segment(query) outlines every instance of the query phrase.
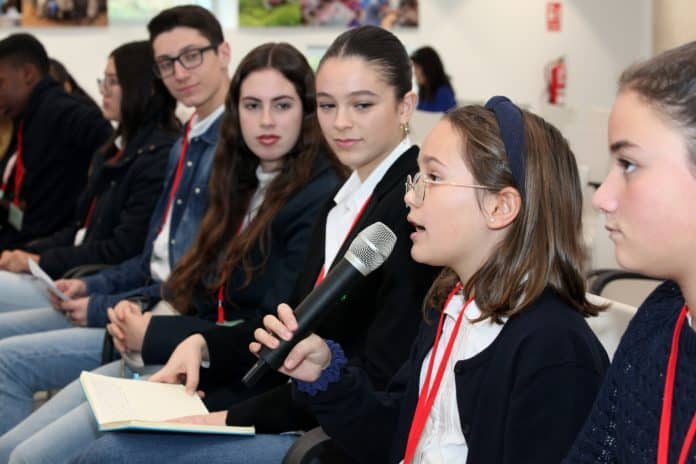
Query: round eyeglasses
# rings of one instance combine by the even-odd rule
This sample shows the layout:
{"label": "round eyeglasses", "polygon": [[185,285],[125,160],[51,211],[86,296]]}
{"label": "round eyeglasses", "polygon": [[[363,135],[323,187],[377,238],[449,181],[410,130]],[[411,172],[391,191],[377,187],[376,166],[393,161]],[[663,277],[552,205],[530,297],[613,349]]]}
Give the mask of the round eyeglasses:
{"label": "round eyeglasses", "polygon": [[489,190],[493,190],[489,187],[473,184],[465,184],[453,182],[441,181],[436,181],[425,178],[419,171],[414,176],[408,175],[405,182],[405,186],[406,194],[412,190],[414,194],[412,202],[415,206],[421,206],[425,200],[426,185],[445,186],[460,187]]}
{"label": "round eyeglasses", "polygon": [[102,78],[97,78],[97,82],[98,88],[102,93],[104,95],[111,95],[112,89],[115,87],[120,85],[118,79],[115,77],[106,75]]}

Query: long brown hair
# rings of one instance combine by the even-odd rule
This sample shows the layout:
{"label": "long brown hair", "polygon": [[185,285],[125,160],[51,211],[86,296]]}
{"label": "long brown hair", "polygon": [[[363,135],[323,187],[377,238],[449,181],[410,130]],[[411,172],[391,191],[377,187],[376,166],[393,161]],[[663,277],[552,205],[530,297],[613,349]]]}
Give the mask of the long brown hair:
{"label": "long brown hair", "polygon": [[[319,132],[316,111],[314,75],[304,56],[288,43],[267,43],[256,48],[244,57],[231,81],[215,156],[212,164],[209,185],[209,204],[200,226],[196,241],[175,267],[166,285],[166,298],[182,313],[188,313],[195,287],[202,285],[208,291],[213,291],[224,284],[234,268],[241,266],[245,274],[244,286],[248,285],[254,271],[263,266],[268,255],[270,223],[289,197],[310,180],[315,159],[320,154],[329,156]],[[297,143],[283,159],[283,167],[270,184],[255,219],[237,236],[237,231],[241,225],[251,198],[258,185],[255,172],[260,160],[245,144],[242,136],[238,109],[241,85],[249,74],[264,69],[275,69],[292,83],[302,103],[303,113],[303,124]],[[250,260],[250,251],[259,241],[263,261],[254,268]]]}
{"label": "long brown hair", "polygon": [[[583,268],[586,261],[586,254],[582,239],[582,193],[575,158],[566,141],[556,128],[534,114],[523,111],[524,136],[526,149],[525,191],[519,213],[504,238],[487,260],[464,285],[465,294],[474,295],[482,314],[481,319],[490,318],[497,322],[521,311],[541,295],[546,287],[554,289],[561,298],[583,315],[596,315],[602,308],[586,301]],[[484,195],[499,191],[506,187],[516,188],[497,121],[492,111],[480,106],[466,106],[447,113],[444,117],[462,137],[462,156],[477,184],[489,187],[491,191],[478,191],[480,204]],[[459,279],[452,269],[445,269],[435,281],[426,299],[427,308],[441,308],[447,294]]]}

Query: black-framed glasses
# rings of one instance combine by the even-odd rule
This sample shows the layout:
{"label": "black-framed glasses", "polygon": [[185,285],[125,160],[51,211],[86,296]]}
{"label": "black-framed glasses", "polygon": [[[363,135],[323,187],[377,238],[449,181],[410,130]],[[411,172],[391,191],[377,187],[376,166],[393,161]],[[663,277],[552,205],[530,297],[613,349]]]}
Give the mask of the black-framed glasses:
{"label": "black-framed glasses", "polygon": [[414,176],[408,175],[405,182],[405,189],[408,194],[412,189],[414,193],[413,198],[413,202],[415,206],[421,206],[425,200],[426,185],[447,186],[471,188],[477,189],[492,190],[492,188],[480,185],[472,184],[466,184],[444,181],[436,181],[428,179],[423,176],[418,171]]}
{"label": "black-framed glasses", "polygon": [[110,95],[113,87],[120,85],[118,79],[115,77],[106,75],[102,78],[97,78],[97,82],[98,88],[104,95]]}
{"label": "black-framed glasses", "polygon": [[191,70],[201,65],[203,61],[203,54],[209,50],[216,50],[218,46],[212,44],[204,47],[188,49],[179,54],[178,56],[170,58],[162,58],[158,59],[153,67],[155,75],[161,78],[166,78],[172,76],[175,70],[175,62],[179,62],[184,69]]}

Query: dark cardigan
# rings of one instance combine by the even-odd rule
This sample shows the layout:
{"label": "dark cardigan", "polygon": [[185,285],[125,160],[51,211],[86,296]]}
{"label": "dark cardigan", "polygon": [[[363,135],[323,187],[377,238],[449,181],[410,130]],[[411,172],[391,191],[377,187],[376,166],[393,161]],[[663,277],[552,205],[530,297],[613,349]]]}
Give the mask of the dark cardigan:
{"label": "dark cardigan", "polygon": [[[623,336],[591,414],[565,463],[597,463],[654,464],[657,460],[657,447],[666,369],[676,321],[684,302],[680,289],[674,282],[667,281],[656,289],[640,307]],[[685,322],[681,332],[670,431],[669,462],[676,463],[690,423],[696,411],[696,332]],[[696,462],[696,444],[692,444],[687,460],[690,464]]]}
{"label": "dark cardigan", "polygon": [[[608,364],[608,356],[580,314],[559,298],[554,291],[547,289],[530,307],[509,319],[494,342],[473,358],[458,361],[454,368],[459,416],[462,430],[468,445],[468,464],[513,463],[558,464],[567,452],[586,417],[599,387]],[[418,396],[421,366],[434,341],[437,324],[423,323],[409,360],[395,377],[387,393],[376,392],[362,370],[348,366],[341,379],[326,391],[312,398],[295,390],[298,401],[307,401],[324,429],[343,450],[361,463],[397,463],[402,459]],[[437,314],[431,314],[429,318],[436,320]]]}

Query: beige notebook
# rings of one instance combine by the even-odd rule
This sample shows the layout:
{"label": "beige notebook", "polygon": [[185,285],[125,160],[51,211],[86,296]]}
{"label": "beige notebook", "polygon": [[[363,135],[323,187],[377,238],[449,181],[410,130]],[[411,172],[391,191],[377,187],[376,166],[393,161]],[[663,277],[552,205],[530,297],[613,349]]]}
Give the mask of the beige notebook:
{"label": "beige notebook", "polygon": [[254,426],[246,427],[219,426],[175,423],[165,421],[175,418],[209,413],[199,396],[186,394],[184,386],[110,377],[83,371],[80,377],[81,384],[100,431],[127,430],[145,430],[213,434],[255,435]]}

